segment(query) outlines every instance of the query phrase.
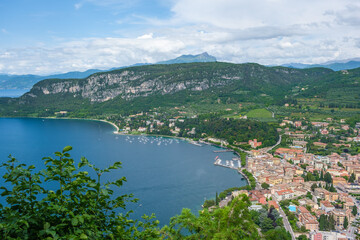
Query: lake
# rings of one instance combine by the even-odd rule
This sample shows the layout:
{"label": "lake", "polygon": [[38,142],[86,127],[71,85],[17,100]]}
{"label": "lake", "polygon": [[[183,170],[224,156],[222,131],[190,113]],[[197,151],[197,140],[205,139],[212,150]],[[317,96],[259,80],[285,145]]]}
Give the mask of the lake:
{"label": "lake", "polygon": [[[219,153],[213,153],[220,148],[213,146],[205,145],[201,147],[190,144],[185,141],[172,138],[167,138],[140,136],[127,136],[114,134],[114,127],[109,124],[97,121],[49,119],[17,118],[0,118],[0,163],[6,161],[9,154],[28,165],[32,164],[41,169],[42,165],[42,157],[53,156],[53,152],[60,151],[67,145],[71,145],[73,149],[70,153],[77,162],[81,156],[86,157],[90,162],[101,168],[105,168],[116,161],[122,161],[122,169],[109,174],[104,174],[105,180],[113,180],[125,176],[127,181],[115,194],[133,193],[136,198],[141,199],[135,204],[128,204],[128,209],[132,208],[135,212],[131,217],[138,219],[144,214],[155,213],[161,225],[168,224],[170,217],[180,213],[182,208],[190,208],[195,212],[200,209],[204,199],[214,198],[216,193],[231,187],[239,187],[247,184],[235,170],[214,166],[214,159],[217,155],[224,160],[234,157],[233,152]],[[4,170],[0,170],[1,175]]]}

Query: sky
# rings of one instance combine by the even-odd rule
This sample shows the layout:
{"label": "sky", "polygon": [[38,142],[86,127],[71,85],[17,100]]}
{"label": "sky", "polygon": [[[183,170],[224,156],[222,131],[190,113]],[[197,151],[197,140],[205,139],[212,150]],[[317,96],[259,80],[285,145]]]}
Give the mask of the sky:
{"label": "sky", "polygon": [[31,74],[44,75],[74,71],[84,71],[88,69],[105,69],[131,65],[137,63],[153,63],[174,58],[184,54],[198,54],[206,51],[221,61],[237,63],[254,62],[266,65],[278,65],[286,63],[323,63],[329,61],[356,58],[360,58],[360,0],[144,0],[0,0],[0,73],[11,74]]}

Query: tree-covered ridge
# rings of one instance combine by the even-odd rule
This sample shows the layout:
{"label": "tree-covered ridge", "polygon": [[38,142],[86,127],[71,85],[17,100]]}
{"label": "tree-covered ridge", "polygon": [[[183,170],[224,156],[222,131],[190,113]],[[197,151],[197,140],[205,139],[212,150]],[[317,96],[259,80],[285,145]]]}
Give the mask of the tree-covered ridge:
{"label": "tree-covered ridge", "polygon": [[163,65],[150,65],[134,67],[94,74],[84,79],[48,79],[35,84],[31,91],[18,99],[0,99],[0,114],[8,116],[22,116],[36,113],[42,116],[50,116],[59,111],[65,110],[76,114],[80,116],[84,113],[90,115],[95,115],[99,113],[119,113],[145,111],[155,107],[170,106],[176,106],[193,103],[216,103],[263,102],[271,104],[280,103],[293,87],[304,82],[312,82],[321,77],[333,73],[328,69],[307,69],[303,70],[280,67],[267,67],[256,64],[237,64],[215,62],[211,63],[198,63]]}
{"label": "tree-covered ridge", "polygon": [[[200,116],[199,118],[187,119],[182,123],[177,124],[182,130],[179,135],[183,137],[192,137],[199,138],[204,137],[204,133],[208,136],[227,140],[230,144],[234,144],[243,142],[247,142],[250,140],[257,139],[258,141],[263,143],[262,147],[274,145],[277,141],[279,136],[274,126],[268,124],[263,122],[244,120],[237,119]],[[195,128],[195,134],[187,133],[193,128]]]}

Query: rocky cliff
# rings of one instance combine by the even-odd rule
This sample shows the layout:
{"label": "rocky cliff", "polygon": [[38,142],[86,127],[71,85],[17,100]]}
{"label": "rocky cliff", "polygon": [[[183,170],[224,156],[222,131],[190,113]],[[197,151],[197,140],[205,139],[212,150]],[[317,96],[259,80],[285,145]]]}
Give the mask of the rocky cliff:
{"label": "rocky cliff", "polygon": [[[23,100],[34,98],[41,95],[67,94],[76,97],[80,96],[93,102],[104,102],[115,98],[119,95],[122,99],[129,100],[139,97],[144,97],[156,94],[162,95],[175,93],[183,90],[196,91],[200,91],[224,88],[252,90],[267,94],[271,94],[274,87],[279,87],[283,89],[290,85],[318,75],[324,74],[328,70],[322,69],[316,71],[292,69],[288,68],[269,68],[256,64],[203,63],[193,63],[189,64],[157,65],[135,67],[107,72],[94,74],[84,79],[68,79],[64,80],[56,79],[52,79],[44,80],[34,85],[31,91],[22,97]],[[279,88],[275,91],[279,92]]]}

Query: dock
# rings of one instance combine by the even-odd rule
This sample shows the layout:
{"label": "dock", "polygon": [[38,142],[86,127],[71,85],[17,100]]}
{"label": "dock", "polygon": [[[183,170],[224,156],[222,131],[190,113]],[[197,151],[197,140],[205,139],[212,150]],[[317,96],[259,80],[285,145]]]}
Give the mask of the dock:
{"label": "dock", "polygon": [[212,152],[216,153],[229,152],[233,152],[233,150],[227,149],[225,150],[215,150]]}
{"label": "dock", "polygon": [[237,170],[240,168],[241,168],[241,161],[239,160],[226,160],[223,162],[224,161],[219,158],[215,158],[217,159],[215,160],[214,165],[228,168],[232,169]]}
{"label": "dock", "polygon": [[235,161],[233,157],[233,160],[225,160],[223,164],[223,162],[224,161],[219,158],[217,157],[215,160],[214,165],[231,169],[237,170],[239,174],[240,174],[244,177],[241,178],[244,179],[249,183],[250,182],[248,178],[242,171],[244,169],[246,169],[241,166],[241,159],[235,159]]}

